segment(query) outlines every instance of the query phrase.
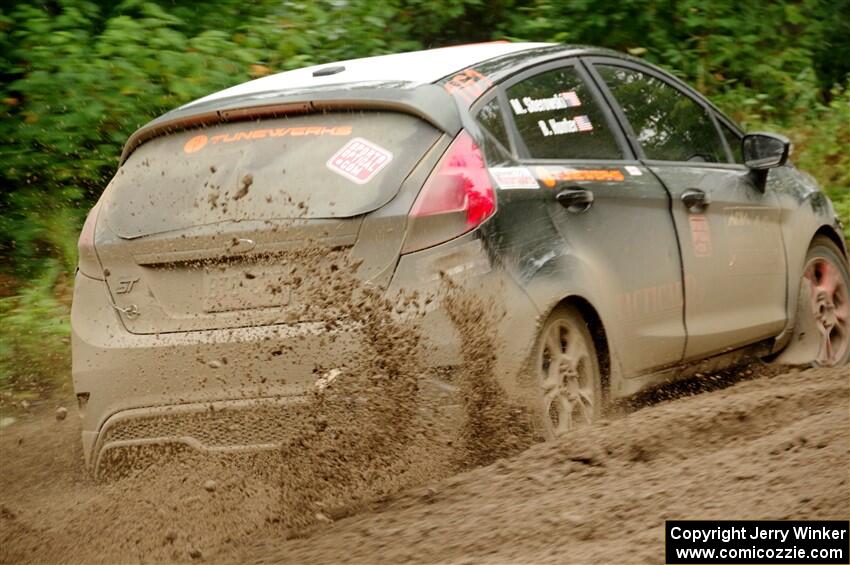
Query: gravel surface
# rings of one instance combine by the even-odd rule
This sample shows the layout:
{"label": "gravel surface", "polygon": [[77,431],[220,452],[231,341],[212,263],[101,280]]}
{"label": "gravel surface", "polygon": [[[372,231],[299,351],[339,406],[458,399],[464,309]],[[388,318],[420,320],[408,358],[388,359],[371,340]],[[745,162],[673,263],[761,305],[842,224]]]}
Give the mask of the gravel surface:
{"label": "gravel surface", "polygon": [[647,406],[629,408],[598,426],[467,471],[436,463],[425,445],[418,447],[419,473],[409,473],[398,489],[387,488],[349,507],[320,506],[307,528],[295,531],[286,525],[285,497],[280,462],[268,456],[226,465],[191,459],[159,465],[122,479],[97,484],[82,469],[76,412],[57,420],[56,405],[36,408],[0,431],[0,563],[151,563],[170,562],[297,563],[663,563],[663,520],[670,519],[848,519],[850,515],[850,376],[846,368],[774,371],[757,378],[732,374],[704,381],[709,392],[698,393],[700,381],[690,381],[686,397],[671,400],[656,394]]}

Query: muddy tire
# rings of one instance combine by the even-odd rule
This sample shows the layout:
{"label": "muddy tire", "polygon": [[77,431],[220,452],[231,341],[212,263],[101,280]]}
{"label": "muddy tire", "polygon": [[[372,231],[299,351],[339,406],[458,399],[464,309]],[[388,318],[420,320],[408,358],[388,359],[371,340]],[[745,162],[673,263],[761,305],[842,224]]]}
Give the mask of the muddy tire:
{"label": "muddy tire", "polygon": [[553,311],[540,330],[531,359],[531,373],[533,378],[532,411],[535,427],[540,435],[547,441],[553,440],[570,431],[593,423],[601,418],[603,401],[600,365],[590,330],[580,312],[571,306],[560,306]]}
{"label": "muddy tire", "polygon": [[815,237],[807,254],[800,283],[795,325],[790,342],[779,356],[776,362],[796,365],[812,363],[819,366],[837,366],[847,364],[850,359],[850,278],[847,261],[835,243],[824,237]]}

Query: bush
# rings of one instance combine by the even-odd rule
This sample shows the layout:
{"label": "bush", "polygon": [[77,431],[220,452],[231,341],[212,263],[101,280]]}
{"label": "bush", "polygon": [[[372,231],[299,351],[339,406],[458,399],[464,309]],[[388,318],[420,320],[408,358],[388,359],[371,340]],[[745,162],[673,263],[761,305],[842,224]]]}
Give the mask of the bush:
{"label": "bush", "polygon": [[818,100],[814,84],[811,84],[811,95],[800,98],[795,106],[795,111],[783,119],[776,117],[775,107],[762,95],[756,95],[744,90],[733,90],[715,98],[718,105],[750,131],[760,130],[781,133],[790,138],[793,142],[791,161],[799,168],[813,175],[832,201],[844,225],[844,236],[850,241],[850,150],[850,82],[843,88],[836,86],[830,91],[829,102],[823,103]]}
{"label": "bush", "polygon": [[67,380],[70,367],[69,337],[70,333],[69,308],[56,297],[57,284],[61,284],[64,275],[61,266],[54,262],[38,280],[20,290],[17,295],[0,299],[0,389],[17,393],[27,393],[46,394]]}

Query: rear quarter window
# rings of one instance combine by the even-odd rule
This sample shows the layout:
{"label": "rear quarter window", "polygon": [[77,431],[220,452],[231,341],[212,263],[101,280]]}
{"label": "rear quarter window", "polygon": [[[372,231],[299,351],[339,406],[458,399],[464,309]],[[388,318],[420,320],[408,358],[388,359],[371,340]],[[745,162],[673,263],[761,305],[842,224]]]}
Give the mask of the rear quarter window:
{"label": "rear quarter window", "polygon": [[574,66],[544,72],[521,81],[508,88],[506,92],[509,104],[509,110],[529,157],[536,159],[622,159],[622,153],[610,128],[603,111]]}
{"label": "rear quarter window", "polygon": [[476,114],[476,119],[482,128],[484,136],[484,149],[489,161],[503,161],[510,157],[510,144],[506,126],[504,120],[498,99],[493,98],[478,110]]}

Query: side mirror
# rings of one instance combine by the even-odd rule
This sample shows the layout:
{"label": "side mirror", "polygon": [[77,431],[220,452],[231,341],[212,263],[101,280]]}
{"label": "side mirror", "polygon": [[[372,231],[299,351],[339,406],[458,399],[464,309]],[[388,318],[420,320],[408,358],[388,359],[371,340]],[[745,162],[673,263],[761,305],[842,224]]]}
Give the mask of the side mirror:
{"label": "side mirror", "polygon": [[784,136],[768,133],[752,133],[744,136],[742,140],[742,152],[745,165],[749,168],[756,171],[763,171],[784,165],[787,161],[790,151],[791,142]]}

